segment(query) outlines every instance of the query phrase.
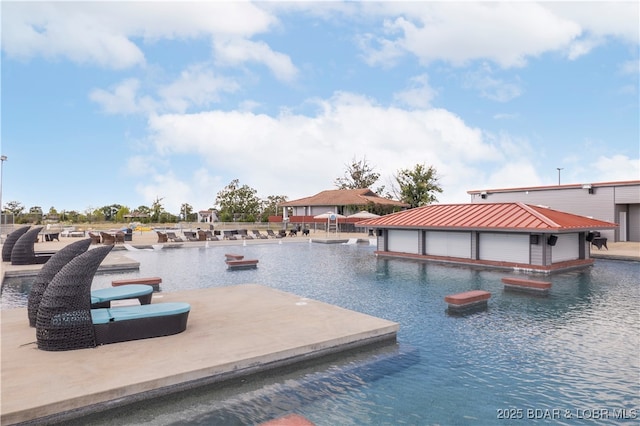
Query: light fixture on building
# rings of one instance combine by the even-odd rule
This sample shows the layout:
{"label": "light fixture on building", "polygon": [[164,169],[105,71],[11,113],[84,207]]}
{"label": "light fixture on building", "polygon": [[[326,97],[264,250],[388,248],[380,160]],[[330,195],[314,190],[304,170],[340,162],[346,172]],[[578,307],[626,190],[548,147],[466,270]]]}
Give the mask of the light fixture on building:
{"label": "light fixture on building", "polygon": [[591,184],[584,184],[583,183],[582,188],[587,190],[589,194],[593,194],[594,192],[594,190]]}
{"label": "light fixture on building", "polygon": [[482,199],[486,199],[487,197],[487,193],[488,192],[484,191],[480,193],[480,195]]}

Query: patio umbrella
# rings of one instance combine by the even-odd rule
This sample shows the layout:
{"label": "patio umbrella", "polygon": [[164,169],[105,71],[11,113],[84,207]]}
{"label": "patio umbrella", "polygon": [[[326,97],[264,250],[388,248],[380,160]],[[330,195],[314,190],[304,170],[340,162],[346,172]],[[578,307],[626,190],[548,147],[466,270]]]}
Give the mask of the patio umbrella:
{"label": "patio umbrella", "polygon": [[333,212],[328,212],[318,215],[314,216],[314,219],[328,219],[335,220],[341,218],[345,218],[346,216]]}
{"label": "patio umbrella", "polygon": [[327,233],[329,232],[331,221],[335,221],[336,225],[335,232],[337,233],[338,229],[337,225],[339,217],[343,219],[347,217],[346,216],[333,212],[329,211],[329,212],[314,216],[314,219],[326,219],[327,221],[327,230],[326,228]]}
{"label": "patio umbrella", "polygon": [[367,219],[380,217],[381,216],[367,211],[360,211],[360,212],[347,216],[348,218],[352,218]]}

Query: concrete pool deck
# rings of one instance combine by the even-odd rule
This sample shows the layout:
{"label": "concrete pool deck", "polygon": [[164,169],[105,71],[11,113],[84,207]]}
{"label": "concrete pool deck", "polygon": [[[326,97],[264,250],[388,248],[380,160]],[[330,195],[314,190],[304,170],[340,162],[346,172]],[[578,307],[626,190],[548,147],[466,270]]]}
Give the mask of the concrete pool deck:
{"label": "concrete pool deck", "polygon": [[2,310],[1,424],[6,425],[25,422],[60,421],[164,394],[180,391],[297,362],[384,341],[394,344],[399,327],[396,323],[255,284],[195,290],[171,293],[154,293],[153,303],[176,301],[188,302],[192,306],[186,331],[177,335],[105,345],[96,348],[59,352],[48,352],[37,349],[34,329],[28,326],[26,308]]}

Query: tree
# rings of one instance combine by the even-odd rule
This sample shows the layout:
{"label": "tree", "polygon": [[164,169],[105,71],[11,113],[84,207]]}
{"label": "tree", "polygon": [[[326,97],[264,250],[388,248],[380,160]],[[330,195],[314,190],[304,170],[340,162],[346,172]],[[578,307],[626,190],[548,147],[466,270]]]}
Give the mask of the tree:
{"label": "tree", "polygon": [[151,221],[154,222],[159,222],[159,220],[160,216],[163,211],[163,207],[161,203],[163,199],[163,198],[156,197],[156,198],[153,202],[151,208]]}
{"label": "tree", "polygon": [[261,218],[261,222],[267,222],[269,217],[270,216],[274,216],[278,215],[278,206],[282,203],[287,201],[287,196],[277,195],[278,196],[271,195],[266,198],[262,203],[263,204]]}
{"label": "tree", "polygon": [[257,196],[257,191],[249,186],[245,185],[240,186],[239,179],[234,179],[222,190],[217,194],[216,203],[219,207],[222,220],[228,220],[255,221],[260,212],[261,201]]}
{"label": "tree", "polygon": [[398,185],[397,196],[401,201],[410,204],[411,208],[427,205],[438,201],[434,193],[443,193],[442,189],[439,184],[436,169],[432,166],[427,167],[423,164],[416,164],[413,169],[400,169],[395,176],[396,181]]}
{"label": "tree", "polygon": [[184,221],[189,221],[189,219],[193,214],[193,207],[188,203],[183,203],[180,208],[180,214],[183,218]]}
{"label": "tree", "polygon": [[24,210],[24,207],[20,202],[16,201],[9,201],[5,206],[3,210],[12,214],[16,217],[22,214]]}
{"label": "tree", "polygon": [[[368,164],[365,158],[358,160],[354,157],[351,163],[346,165],[346,170],[343,177],[336,178],[334,184],[340,189],[352,189],[371,188],[372,185],[378,181],[380,174],[375,172],[373,167]],[[384,191],[384,187],[381,187],[375,190],[376,193],[380,194]]]}
{"label": "tree", "polygon": [[101,215],[107,220],[111,221],[122,220],[122,217],[125,213],[121,211],[124,208],[118,204],[112,204],[110,205],[104,206],[99,209],[99,213],[95,214],[98,216]]}

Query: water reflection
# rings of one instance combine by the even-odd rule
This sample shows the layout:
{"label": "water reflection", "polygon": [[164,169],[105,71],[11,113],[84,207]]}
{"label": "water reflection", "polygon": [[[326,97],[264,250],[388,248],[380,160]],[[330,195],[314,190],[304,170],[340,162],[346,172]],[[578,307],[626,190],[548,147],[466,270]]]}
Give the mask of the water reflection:
{"label": "water reflection", "polygon": [[[183,419],[195,424],[250,424],[288,412],[299,412],[318,425],[381,424],[499,424],[495,410],[507,408],[538,409],[631,409],[640,407],[640,336],[640,278],[639,263],[597,260],[595,266],[582,271],[571,271],[544,277],[554,284],[547,298],[503,290],[502,277],[513,273],[486,269],[377,258],[369,246],[330,246],[318,244],[277,245],[237,247],[245,256],[261,260],[256,270],[228,272],[224,263],[224,248],[167,250],[158,252],[132,252],[128,255],[141,263],[140,273],[95,277],[94,288],[109,286],[112,279],[142,276],[163,276],[163,291],[253,283],[257,283],[398,322],[400,348],[411,347],[420,355],[404,365],[396,359],[389,362],[399,368],[374,367],[375,375],[355,374],[329,363],[310,367],[299,377],[286,374],[238,382],[228,390],[215,387],[174,396],[156,404],[119,411],[115,420],[103,419],[96,424],[178,424]],[[463,317],[446,316],[445,295],[474,289],[492,292],[487,310]],[[27,284],[12,284],[2,290],[3,305],[14,302]],[[558,419],[555,424],[581,424],[579,420]],[[598,424],[619,424],[615,419],[602,419]]]}

